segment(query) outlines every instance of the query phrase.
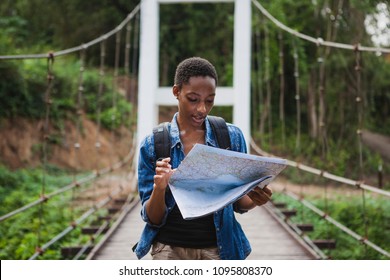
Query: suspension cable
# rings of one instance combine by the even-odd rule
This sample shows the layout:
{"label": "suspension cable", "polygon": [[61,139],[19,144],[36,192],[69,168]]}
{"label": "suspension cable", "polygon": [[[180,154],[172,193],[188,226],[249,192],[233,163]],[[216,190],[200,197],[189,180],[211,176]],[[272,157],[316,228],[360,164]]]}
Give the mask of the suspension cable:
{"label": "suspension cable", "polygon": [[[67,49],[51,53],[56,57],[80,51],[85,48],[88,48],[99,43],[100,43],[118,32],[123,29],[123,28],[134,16],[138,14],[141,4],[138,4],[133,10],[133,11],[129,13],[125,20],[122,21],[116,28],[101,36],[85,44]],[[48,54],[24,54],[22,55],[1,55],[0,60],[19,59],[31,59],[46,58]]]}
{"label": "suspension cable", "polygon": [[89,182],[94,180],[99,176],[96,174],[103,175],[110,172],[122,167],[126,164],[132,159],[134,155],[134,151],[130,149],[130,152],[126,155],[124,159],[115,163],[112,167],[106,167],[101,169],[97,172],[94,172],[84,177],[77,180],[77,182],[73,182],[49,194],[46,194],[43,198],[42,196],[38,199],[17,209],[10,212],[0,217],[0,222],[12,217],[29,209],[35,206],[39,205],[56,196],[62,193]]}
{"label": "suspension cable", "polygon": [[[117,39],[120,31],[124,25],[123,23],[114,30],[97,39],[94,40],[87,44],[83,44],[78,48],[74,48],[58,52],[53,52],[43,55],[0,56],[0,59],[13,59],[36,58],[47,58],[47,87],[44,95],[44,99],[46,106],[45,118],[43,124],[43,129],[42,160],[44,169],[41,188],[41,194],[39,199],[9,213],[0,217],[0,222],[37,205],[40,206],[39,213],[39,226],[37,230],[37,242],[35,254],[30,258],[33,259],[40,255],[49,247],[75,228],[79,224],[98,209],[94,206],[76,221],[72,221],[70,226],[58,235],[45,244],[41,245],[43,237],[41,235],[41,228],[43,224],[44,212],[44,203],[50,198],[68,190],[74,191],[75,187],[79,187],[81,183],[85,183],[98,177],[98,174],[104,174],[124,166],[126,162],[133,158],[135,153],[132,149],[126,157],[122,160],[105,169],[97,169],[95,173],[82,179],[76,183],[76,176],[74,173],[73,183],[55,191],[46,196],[47,174],[47,166],[48,158],[47,149],[50,141],[49,134],[50,122],[49,124],[50,108],[52,102],[50,94],[52,90],[54,77],[53,72],[53,65],[55,56],[63,55],[71,52],[80,51],[80,67],[77,100],[77,113],[79,116],[78,129],[78,133],[75,146],[76,150],[75,156],[78,157],[78,151],[80,147],[80,128],[82,108],[83,77],[85,58],[85,50],[90,46],[101,41],[103,57],[105,55],[104,44],[107,38],[113,34],[117,34]],[[139,4],[127,18],[125,22],[129,22],[139,10]],[[100,86],[98,94],[102,95],[102,86]],[[100,112],[98,112],[98,121],[100,129]],[[102,60],[102,68],[104,68],[104,57]],[[98,135],[96,143],[99,143]],[[113,197],[109,195],[109,201]],[[104,80],[102,76],[100,80]],[[120,186],[121,190],[124,187]],[[104,205],[102,203],[100,207]]]}
{"label": "suspension cable", "polygon": [[[365,191],[370,191],[385,196],[390,197],[390,192],[371,186],[365,184],[360,181],[356,181],[338,176],[332,174],[325,171],[321,170],[298,163],[290,160],[286,160],[288,165],[307,172],[330,179],[337,182],[360,188],[362,190],[363,200],[363,205],[365,205]],[[384,250],[367,239],[367,227],[365,227],[365,237],[362,237],[354,232],[350,230],[346,227],[333,219],[327,215],[327,211],[323,212],[304,200],[302,195],[299,199],[294,193],[294,198],[302,203],[307,207],[315,212],[328,221],[332,223],[345,232],[349,234],[356,239],[360,241],[364,244],[369,246],[378,252],[388,257],[390,256],[390,253]],[[268,153],[264,151],[256,145],[255,141],[251,139],[250,145],[257,153],[264,156],[268,156],[272,157],[273,155]],[[367,223],[365,217],[364,219],[365,224]]]}
{"label": "suspension cable", "polygon": [[[358,47],[355,50],[355,60],[356,66],[355,64],[356,82],[356,101],[358,114],[357,135],[359,155],[359,168],[360,180],[363,181],[364,179],[363,149],[362,136],[364,101],[362,97],[361,84],[362,67],[361,66],[361,53]],[[365,191],[366,190],[362,189],[362,214],[363,222],[364,226],[365,238],[368,238],[368,223],[366,209],[366,200]]]}
{"label": "suspension cable", "polygon": [[[74,144],[73,143],[74,149],[74,158],[75,162],[73,170],[73,182],[77,182],[77,173],[81,166],[80,164],[81,134],[81,129],[83,121],[84,110],[83,109],[83,99],[84,85],[83,87],[85,69],[86,53],[87,48],[86,47],[80,50],[79,59],[80,66],[79,67],[79,71],[77,87],[76,114],[77,118],[76,123],[76,134]],[[76,188],[72,188],[72,195],[71,200],[74,201],[76,196],[76,190],[81,184],[75,183]],[[74,205],[72,202],[70,209],[70,218],[73,222],[75,213],[74,209]]]}
{"label": "suspension cable", "polygon": [[[251,100],[250,103],[251,121],[250,126],[251,124],[251,130],[253,131],[256,129],[257,125],[257,120],[256,116],[258,115],[257,106],[258,108],[257,94],[258,90],[257,85],[257,80],[256,75],[252,74],[251,81],[251,97],[250,95]],[[252,59],[251,66],[251,73],[257,73],[258,66],[256,58],[258,53],[257,38],[258,34],[256,29],[252,35],[253,46],[252,47],[252,51],[254,54],[251,59]]]}
{"label": "suspension cable", "polygon": [[83,222],[86,219],[113,199],[114,196],[121,191],[122,191],[122,187],[120,185],[119,189],[116,190],[109,195],[104,199],[100,201],[97,205],[92,207],[84,213],[76,220],[69,226],[64,230],[42,246],[39,251],[35,252],[29,259],[29,260],[33,260],[37,258],[37,257],[45,252],[45,250],[55,243],[61,239]]}
{"label": "suspension cable", "polygon": [[367,239],[367,238],[360,235],[346,227],[342,224],[328,215],[327,213],[322,211],[306,200],[298,197],[297,195],[291,192],[286,191],[285,193],[290,197],[300,202],[306,206],[308,208],[314,212],[346,233],[357,240],[370,247],[376,251],[389,258],[390,258],[390,253]]}
{"label": "suspension cable", "polygon": [[285,122],[285,111],[284,107],[285,97],[285,80],[284,65],[285,63],[283,45],[283,35],[280,31],[278,35],[279,43],[279,67],[280,83],[280,87],[279,108],[279,118],[281,122],[282,126],[282,141],[283,147],[284,149],[286,143]]}
{"label": "suspension cable", "polygon": [[[291,34],[295,36],[318,45],[322,45],[336,48],[352,50],[355,50],[356,46],[347,44],[339,43],[335,42],[325,41],[321,38],[315,38],[301,33],[288,27],[279,21],[275,18],[256,0],[252,0],[252,3],[259,9],[261,13],[265,16],[277,26],[282,29]],[[390,53],[390,48],[372,47],[359,46],[359,50],[364,51],[378,53]]]}
{"label": "suspension cable", "polygon": [[96,129],[95,152],[95,170],[98,171],[99,169],[99,164],[98,166],[99,161],[101,144],[100,140],[101,120],[101,105],[102,101],[101,98],[104,90],[105,84],[104,86],[105,72],[105,67],[106,45],[106,40],[102,40],[100,46],[100,59],[99,82],[99,87],[97,92],[96,101],[96,117],[97,125]]}
{"label": "suspension cable", "polygon": [[[132,65],[132,69],[133,77],[136,77],[138,68],[137,65],[138,61],[137,60],[138,56],[138,52],[139,32],[139,27],[138,29],[140,19],[140,15],[138,13],[135,18],[134,24],[133,43],[133,52]],[[137,116],[137,108],[136,89],[136,83],[134,82],[132,83],[131,84],[131,90],[130,88],[132,99],[132,108],[131,121],[135,120]]]}
{"label": "suspension cable", "polygon": [[260,131],[261,137],[264,137],[267,118],[268,118],[269,143],[269,146],[271,146],[272,130],[272,126],[271,103],[271,94],[270,71],[270,65],[269,42],[269,37],[268,26],[266,22],[264,25],[264,35],[265,39],[264,48],[264,56],[265,72],[264,77],[266,89],[266,94],[263,105],[263,109],[261,113],[260,126]]}
{"label": "suspension cable", "polygon": [[356,66],[355,64],[356,82],[356,101],[358,114],[358,122],[357,126],[358,126],[356,133],[357,133],[358,146],[359,150],[359,167],[360,173],[363,177],[364,171],[363,164],[362,137],[363,115],[363,100],[361,92],[361,73],[360,56],[360,52],[358,48],[356,48],[355,51],[355,60]]}
{"label": "suspension cable", "polygon": [[115,136],[115,128],[117,120],[116,116],[117,114],[117,95],[118,91],[119,75],[118,71],[119,71],[120,50],[121,36],[121,32],[116,33],[115,48],[115,55],[114,70],[112,86],[112,104],[111,125],[111,142],[112,140],[111,149],[111,155],[110,165],[112,165],[114,161],[114,156],[115,148],[114,150]]}
{"label": "suspension cable", "polygon": [[271,109],[272,104],[271,99],[272,99],[271,80],[271,73],[270,75],[271,68],[270,63],[271,59],[270,54],[270,40],[269,35],[270,37],[268,26],[269,25],[265,24],[265,45],[266,43],[265,51],[266,59],[265,57],[266,69],[266,91],[267,95],[266,102],[266,109],[268,116],[268,121],[269,143],[269,147],[273,146],[272,145],[272,131],[273,133],[272,124],[272,107]]}
{"label": "suspension cable", "polygon": [[[322,170],[312,167],[290,160],[286,160],[286,164],[290,166],[322,177],[341,183],[362,189],[388,197],[390,197],[390,192],[378,188],[370,185],[368,185],[359,180],[358,181],[350,179],[335,175],[326,171]],[[262,150],[255,142],[253,137],[250,142],[251,147],[254,151],[260,155],[271,157],[275,156]]]}
{"label": "suspension cable", "polygon": [[[254,87],[253,102],[253,126],[254,130],[260,129],[260,124],[259,119],[255,117],[261,115],[261,109],[263,105],[263,92],[262,73],[261,68],[262,70],[261,49],[262,51],[261,44],[261,33],[260,28],[262,18],[258,16],[257,20],[261,22],[255,25],[254,40],[255,53],[254,58],[254,65],[256,72],[255,72],[253,87]],[[262,140],[263,135],[260,135]]]}
{"label": "suspension cable", "polygon": [[[47,57],[47,87],[44,95],[45,109],[45,115],[43,127],[43,135],[42,153],[43,151],[42,160],[43,171],[42,178],[41,192],[40,196],[43,201],[46,201],[47,199],[45,195],[46,191],[47,161],[47,151],[49,138],[50,128],[50,108],[52,104],[51,95],[53,84],[54,77],[53,70],[54,58],[53,53],[49,53]],[[43,222],[43,218],[44,204],[40,204],[39,212],[38,213],[38,217],[39,223],[37,231],[37,242],[36,251],[39,252],[41,251],[40,245],[41,241],[41,231]]]}
{"label": "suspension cable", "polygon": [[295,88],[296,111],[297,117],[297,122],[296,143],[296,151],[300,153],[300,148],[301,128],[301,113],[300,94],[299,65],[299,57],[295,39],[294,37],[293,44],[293,48],[294,68]]}

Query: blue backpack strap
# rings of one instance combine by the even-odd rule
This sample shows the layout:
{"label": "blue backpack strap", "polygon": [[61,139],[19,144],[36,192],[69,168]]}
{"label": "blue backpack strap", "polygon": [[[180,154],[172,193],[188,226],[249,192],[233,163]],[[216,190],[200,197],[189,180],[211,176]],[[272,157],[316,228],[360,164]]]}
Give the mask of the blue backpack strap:
{"label": "blue backpack strap", "polygon": [[208,119],[210,123],[216,138],[219,148],[226,149],[231,149],[231,144],[230,137],[228,129],[226,122],[223,118],[216,116],[208,116]]}
{"label": "blue backpack strap", "polygon": [[169,132],[168,123],[169,122],[164,122],[153,128],[154,140],[154,146],[156,157],[156,161],[160,160],[164,158],[170,157],[171,140]]}

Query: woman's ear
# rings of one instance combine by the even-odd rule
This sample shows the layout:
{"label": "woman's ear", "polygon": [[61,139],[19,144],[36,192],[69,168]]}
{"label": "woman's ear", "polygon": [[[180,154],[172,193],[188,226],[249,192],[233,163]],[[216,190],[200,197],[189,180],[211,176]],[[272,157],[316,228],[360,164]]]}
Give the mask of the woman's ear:
{"label": "woman's ear", "polygon": [[176,85],[174,85],[172,89],[173,95],[174,95],[177,100],[180,92],[180,91],[179,87]]}

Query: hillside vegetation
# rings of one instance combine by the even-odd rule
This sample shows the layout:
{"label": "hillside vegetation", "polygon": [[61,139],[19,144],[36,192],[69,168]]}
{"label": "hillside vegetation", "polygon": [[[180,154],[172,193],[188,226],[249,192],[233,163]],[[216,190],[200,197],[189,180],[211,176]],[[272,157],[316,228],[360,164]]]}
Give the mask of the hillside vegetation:
{"label": "hillside vegetation", "polygon": [[[52,191],[72,181],[74,175],[105,167],[123,158],[130,149],[132,138],[135,133],[139,47],[139,16],[131,21],[131,31],[121,31],[119,70],[115,68],[116,45],[114,36],[106,40],[103,67],[100,45],[87,48],[84,61],[80,52],[58,57],[48,63],[47,59],[20,59],[0,60],[0,212],[4,214],[40,197],[43,179]],[[265,17],[252,4],[251,126],[253,138],[263,150],[345,177],[366,182],[374,186],[378,185],[378,168],[382,168],[383,188],[389,190],[390,167],[386,143],[390,134],[390,54],[337,49],[307,42],[282,31]],[[6,0],[0,2],[0,56],[7,55],[47,53],[82,45],[115,28],[138,4],[137,0],[93,1],[69,0],[50,1],[46,0]],[[231,86],[233,82],[233,47],[234,7],[232,3],[206,4],[160,4],[160,27],[159,76],[161,86],[172,86],[176,63],[189,56],[201,56],[210,60],[217,68],[220,86]],[[320,0],[314,1],[275,0],[259,2],[276,18],[291,29],[323,40],[354,45],[374,46],[370,34],[366,32],[365,20],[376,13],[378,5],[389,11],[390,7],[384,0]],[[48,205],[59,212],[44,212],[46,221],[40,224],[38,208],[19,218],[2,223],[0,229],[2,235],[1,258],[26,259],[33,253],[39,238],[35,233],[42,227],[55,224],[41,236],[42,240],[48,240],[71,220],[73,212],[65,208],[73,198],[69,195]],[[376,240],[388,240],[389,226],[382,221],[388,221],[389,200],[370,200],[367,207],[369,213],[373,215],[371,236]],[[352,223],[361,221],[359,214],[354,214],[359,202],[343,202],[329,205],[340,220]],[[313,177],[288,169],[282,174],[294,183],[313,183]],[[353,252],[337,252],[334,257],[343,259],[366,258],[379,258],[374,254],[364,255],[360,249]],[[362,131],[379,135],[380,145],[364,142],[360,150],[359,139]],[[217,107],[212,112],[232,121],[232,107]],[[62,258],[57,246],[44,258]],[[65,245],[81,238],[78,230],[75,235],[64,240]],[[125,61],[126,35],[130,40],[128,61]],[[54,80],[48,80],[48,67],[52,70]],[[363,227],[353,224],[354,229],[361,231]],[[45,98],[50,87],[50,100]],[[325,185],[320,179],[317,185]],[[98,154],[95,146],[101,147]]]}

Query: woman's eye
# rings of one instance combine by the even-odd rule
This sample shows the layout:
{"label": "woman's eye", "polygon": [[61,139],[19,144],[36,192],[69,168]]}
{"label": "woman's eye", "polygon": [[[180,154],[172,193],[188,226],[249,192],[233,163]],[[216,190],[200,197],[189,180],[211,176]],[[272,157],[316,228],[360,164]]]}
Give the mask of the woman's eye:
{"label": "woman's eye", "polygon": [[191,102],[196,102],[198,100],[194,98],[189,98],[187,99]]}
{"label": "woman's eye", "polygon": [[214,100],[206,100],[206,102],[210,104],[214,103]]}

